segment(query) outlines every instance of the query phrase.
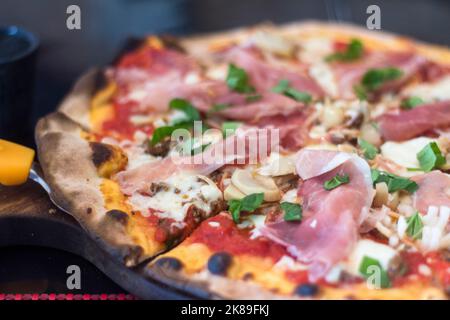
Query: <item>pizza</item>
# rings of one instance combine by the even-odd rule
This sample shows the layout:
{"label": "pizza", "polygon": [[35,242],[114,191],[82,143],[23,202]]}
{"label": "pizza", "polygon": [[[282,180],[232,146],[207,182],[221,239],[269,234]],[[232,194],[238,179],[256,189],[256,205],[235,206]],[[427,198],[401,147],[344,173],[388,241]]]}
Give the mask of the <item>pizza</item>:
{"label": "pizza", "polygon": [[241,299],[447,299],[450,288],[450,49],[387,33],[369,31],[350,25],[307,22],[281,26],[263,25],[216,34],[178,39],[165,36],[150,36],[129,45],[109,67],[90,71],[81,78],[57,110],[39,121],[36,130],[39,160],[57,203],[73,215],[104,250],[127,267],[144,266],[144,275],[186,290],[200,290],[211,297]]}

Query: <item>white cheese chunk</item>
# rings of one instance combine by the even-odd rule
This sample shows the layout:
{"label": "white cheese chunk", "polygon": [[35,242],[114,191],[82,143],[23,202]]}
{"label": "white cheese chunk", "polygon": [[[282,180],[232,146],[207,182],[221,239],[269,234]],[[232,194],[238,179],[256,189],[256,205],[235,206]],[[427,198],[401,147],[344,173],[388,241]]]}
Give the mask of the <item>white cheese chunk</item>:
{"label": "white cheese chunk", "polygon": [[410,87],[404,90],[403,94],[407,96],[416,96],[422,98],[426,102],[431,102],[436,100],[440,101],[442,100],[446,100],[450,99],[450,76],[447,76],[433,83],[428,83],[418,84]]}
{"label": "white cheese chunk", "polygon": [[250,219],[254,226],[254,228],[250,233],[250,239],[254,239],[260,236],[261,236],[261,229],[265,224],[265,215],[251,215],[247,218]]}
{"label": "white cheese chunk", "polygon": [[397,251],[387,245],[382,244],[371,240],[364,239],[359,241],[358,242],[355,247],[349,258],[348,263],[346,266],[347,271],[354,275],[361,275],[359,271],[360,266],[365,257],[369,257],[378,261],[384,270],[388,270],[391,265],[393,261],[398,255]]}
{"label": "white cheese chunk", "polygon": [[389,141],[385,143],[381,146],[381,152],[384,157],[396,163],[397,164],[406,168],[419,168],[419,163],[417,159],[417,153],[421,151],[425,146],[434,140],[427,137],[420,137],[414,139],[403,142],[393,142]]}
{"label": "white cheese chunk", "polygon": [[258,174],[265,176],[280,176],[290,174],[295,174],[295,161],[294,156],[287,156],[281,155],[276,152],[272,152],[269,157],[265,160],[264,164],[257,170]]}
{"label": "white cheese chunk", "polygon": [[288,190],[283,196],[280,202],[286,202],[295,203],[299,203],[299,199],[297,195],[298,190],[296,189],[290,189],[292,190]]}

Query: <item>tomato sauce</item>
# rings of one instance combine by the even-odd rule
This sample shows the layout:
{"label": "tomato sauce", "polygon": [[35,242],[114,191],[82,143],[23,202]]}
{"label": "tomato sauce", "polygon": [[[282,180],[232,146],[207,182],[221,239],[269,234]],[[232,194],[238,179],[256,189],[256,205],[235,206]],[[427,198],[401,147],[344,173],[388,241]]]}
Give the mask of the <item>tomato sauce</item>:
{"label": "tomato sauce", "polygon": [[[286,249],[282,246],[260,237],[255,239],[250,239],[249,229],[239,229],[231,218],[225,214],[220,214],[203,222],[200,225],[191,236],[189,241],[195,243],[200,243],[204,244],[214,251],[224,251],[234,255],[240,255],[247,254],[262,257],[269,257],[275,262],[279,260],[282,256],[287,254]],[[215,222],[220,224],[216,227],[210,225],[210,222]]]}
{"label": "tomato sauce", "polygon": [[154,129],[153,125],[150,124],[141,126],[137,126],[130,122],[130,118],[132,115],[137,114],[134,102],[122,103],[115,102],[113,105],[114,116],[110,119],[106,121],[102,125],[102,134],[105,136],[113,137],[120,140],[125,139],[133,139],[134,133],[139,130],[149,135],[149,136],[153,133]]}

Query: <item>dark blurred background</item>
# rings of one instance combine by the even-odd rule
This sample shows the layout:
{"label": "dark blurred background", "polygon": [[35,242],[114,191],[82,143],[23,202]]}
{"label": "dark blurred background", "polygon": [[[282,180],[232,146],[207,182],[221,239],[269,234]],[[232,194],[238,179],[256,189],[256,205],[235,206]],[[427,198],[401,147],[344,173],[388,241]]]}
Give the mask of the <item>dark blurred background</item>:
{"label": "dark blurred background", "polygon": [[[32,116],[32,123],[55,108],[76,78],[85,70],[92,66],[108,64],[128,36],[137,36],[152,33],[192,34],[208,32],[267,21],[279,23],[308,19],[318,19],[322,20],[337,19],[364,25],[367,18],[366,9],[370,4],[380,5],[382,29],[412,36],[421,40],[450,46],[450,1],[446,0],[377,0],[192,0],[0,0],[0,25],[8,25],[12,24],[22,26],[38,35],[41,41],[37,70],[35,100]],[[82,30],[67,30],[66,25],[66,8],[73,3],[81,7]]]}
{"label": "dark blurred background", "polygon": [[[371,3],[380,6],[382,30],[408,35],[424,41],[450,46],[450,1],[446,0],[347,0],[159,0],[0,0],[0,25],[20,25],[40,37],[41,45],[38,58],[32,119],[26,143],[33,146],[32,129],[37,119],[55,109],[76,78],[89,67],[108,64],[114,57],[127,37],[156,33],[168,33],[180,35],[209,32],[268,21],[279,23],[308,19],[337,20],[364,25],[367,18],[366,9]],[[64,252],[42,248],[17,247],[0,249],[0,292],[65,292],[65,269],[67,265],[76,264],[84,271],[84,293],[105,292],[117,293],[121,290],[100,273],[94,266],[80,258]],[[75,3],[81,7],[81,30],[70,30],[66,29],[67,7]],[[17,120],[17,128],[27,125],[23,118]],[[0,113],[5,111],[5,106],[0,106]]]}

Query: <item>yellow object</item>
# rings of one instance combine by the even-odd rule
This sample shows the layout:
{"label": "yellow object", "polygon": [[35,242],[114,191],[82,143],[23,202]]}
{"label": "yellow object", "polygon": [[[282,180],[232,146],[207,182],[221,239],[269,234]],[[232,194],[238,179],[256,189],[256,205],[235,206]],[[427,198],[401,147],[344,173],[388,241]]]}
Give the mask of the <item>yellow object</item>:
{"label": "yellow object", "polygon": [[25,183],[27,180],[34,157],[35,151],[29,148],[0,139],[0,184],[7,186],[19,185]]}

